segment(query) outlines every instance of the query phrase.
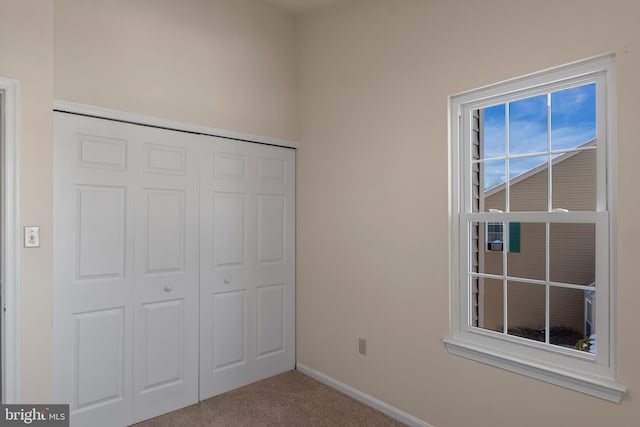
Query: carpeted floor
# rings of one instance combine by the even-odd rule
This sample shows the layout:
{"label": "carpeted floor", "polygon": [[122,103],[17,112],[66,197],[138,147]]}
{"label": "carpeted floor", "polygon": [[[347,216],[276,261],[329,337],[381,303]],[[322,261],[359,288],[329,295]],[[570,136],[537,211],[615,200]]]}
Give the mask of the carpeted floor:
{"label": "carpeted floor", "polygon": [[369,427],[384,426],[401,426],[405,425],[297,371],[290,371],[209,399],[183,409],[136,424],[136,427],[185,427],[226,426],[231,427],[282,426],[329,426],[333,427],[352,426],[365,426]]}

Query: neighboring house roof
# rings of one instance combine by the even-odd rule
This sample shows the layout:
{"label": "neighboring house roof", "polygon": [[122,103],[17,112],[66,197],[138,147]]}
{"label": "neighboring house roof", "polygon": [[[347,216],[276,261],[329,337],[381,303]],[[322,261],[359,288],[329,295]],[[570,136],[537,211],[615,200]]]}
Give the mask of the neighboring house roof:
{"label": "neighboring house roof", "polygon": [[[593,139],[577,147],[578,151],[573,151],[562,154],[552,160],[552,165],[555,165],[568,159],[584,151],[579,149],[596,146],[596,139]],[[542,171],[547,170],[548,166],[548,163],[544,163],[519,175],[509,180],[511,186],[525,180],[530,177]],[[505,189],[506,183],[503,183],[490,188],[484,192],[484,197],[488,197],[497,193]]]}

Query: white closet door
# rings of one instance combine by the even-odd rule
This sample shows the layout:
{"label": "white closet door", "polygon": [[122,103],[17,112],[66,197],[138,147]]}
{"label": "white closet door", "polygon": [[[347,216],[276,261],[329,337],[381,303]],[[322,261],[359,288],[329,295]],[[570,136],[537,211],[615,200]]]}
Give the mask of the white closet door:
{"label": "white closet door", "polygon": [[256,344],[254,381],[268,377],[294,368],[295,364],[295,164],[295,151],[265,146],[256,146],[254,152],[256,163],[256,244],[255,297],[256,303],[255,322],[256,326],[255,339]]}
{"label": "white closet door", "polygon": [[54,272],[54,401],[69,404],[74,425],[125,425],[131,421],[132,405],[132,374],[133,264],[134,183],[136,178],[129,164],[137,162],[130,150],[131,142],[125,129],[103,122],[72,116],[56,114],[54,144],[54,215],[53,250]]}
{"label": "white closet door", "polygon": [[294,153],[290,150],[232,141],[216,140],[215,144],[205,144],[205,151],[201,157],[201,183],[200,310],[200,400],[258,380],[294,368],[294,358]]}
{"label": "white closet door", "polygon": [[295,367],[294,223],[294,150],[152,128],[56,112],[54,135],[54,401],[70,404],[72,425],[111,426],[129,425]]}
{"label": "white closet door", "polygon": [[54,138],[54,396],[57,402],[70,403],[72,425],[113,426],[124,425],[197,401],[197,315],[198,263],[197,214],[198,210],[197,167],[182,134],[56,112]]}
{"label": "white closet door", "polygon": [[136,199],[135,236],[134,341],[133,345],[134,421],[139,421],[198,402],[198,285],[198,252],[199,186],[197,145],[193,135],[139,126],[132,126],[142,161],[137,169],[139,186]]}

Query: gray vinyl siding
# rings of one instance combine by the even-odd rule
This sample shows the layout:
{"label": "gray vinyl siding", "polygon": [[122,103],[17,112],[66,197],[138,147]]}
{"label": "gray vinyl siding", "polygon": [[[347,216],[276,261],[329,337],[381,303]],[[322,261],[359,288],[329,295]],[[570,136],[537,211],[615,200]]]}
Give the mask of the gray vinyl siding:
{"label": "gray vinyl siding", "polygon": [[[481,233],[484,233],[476,223],[471,229],[472,237],[471,255],[472,271],[478,271],[479,265],[482,261],[482,248],[480,247]],[[475,110],[472,115],[472,155],[474,159],[479,159],[482,148],[481,145],[481,111]],[[477,213],[480,209],[480,195],[482,180],[479,164],[475,163],[472,170],[473,211]],[[476,278],[472,278],[472,302],[473,306],[471,323],[478,326],[480,322],[479,303],[479,280]]]}

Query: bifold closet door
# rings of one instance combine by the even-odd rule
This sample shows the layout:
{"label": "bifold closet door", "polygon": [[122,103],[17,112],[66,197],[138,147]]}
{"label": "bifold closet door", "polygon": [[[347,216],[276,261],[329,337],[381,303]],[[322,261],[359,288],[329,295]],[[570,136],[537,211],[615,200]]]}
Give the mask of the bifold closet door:
{"label": "bifold closet door", "polygon": [[139,421],[198,402],[198,313],[199,281],[198,260],[199,183],[197,138],[189,134],[134,125],[142,161],[138,170],[139,184],[135,202],[134,247],[135,283],[134,290],[133,355],[134,421]]}
{"label": "bifold closet door", "polygon": [[197,402],[198,338],[198,157],[191,147],[193,135],[56,112],[54,136],[54,400],[70,404],[72,426],[122,426]]}
{"label": "bifold closet door", "polygon": [[70,404],[72,426],[123,426],[161,414],[295,367],[294,198],[295,160],[294,150],[55,112],[54,135],[54,215],[53,224],[54,274],[54,401]]}
{"label": "bifold closet door", "polygon": [[200,398],[204,399],[293,368],[295,363],[294,332],[295,313],[294,264],[294,190],[295,159],[293,150],[217,139],[215,144],[207,144],[201,158],[200,332]]}

